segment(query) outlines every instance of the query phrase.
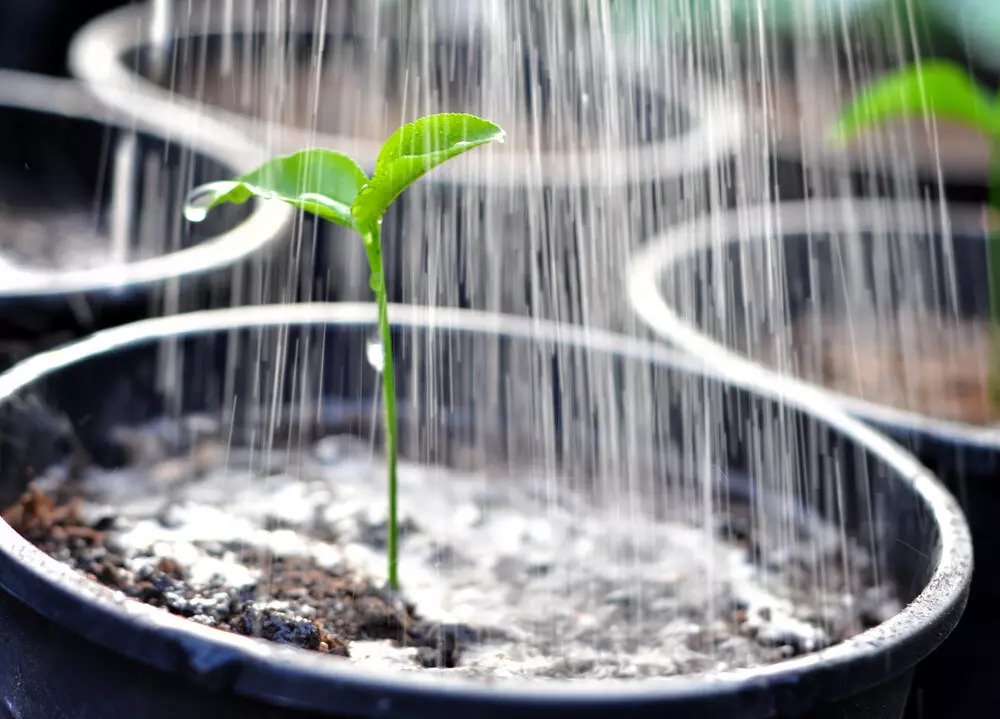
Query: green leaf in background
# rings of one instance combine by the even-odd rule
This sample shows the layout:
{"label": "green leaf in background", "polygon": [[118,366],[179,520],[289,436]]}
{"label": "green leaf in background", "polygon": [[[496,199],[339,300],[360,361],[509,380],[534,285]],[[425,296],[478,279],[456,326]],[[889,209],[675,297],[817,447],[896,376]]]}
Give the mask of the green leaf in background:
{"label": "green leaf in background", "polygon": [[473,115],[453,113],[428,116],[403,126],[388,139],[380,150],[373,176],[354,201],[352,212],[355,221],[362,230],[378,222],[397,196],[420,177],[448,160],[477,147],[493,142],[502,142],[506,134],[499,126]]}
{"label": "green leaf in background", "polygon": [[848,142],[865,129],[888,120],[932,114],[939,118],[959,122],[976,128],[992,138],[1000,132],[1000,117],[990,95],[980,88],[962,66],[946,61],[929,61],[918,66],[911,66],[878,81],[857,95],[841,114],[832,131],[832,140],[842,143]]}
{"label": "green leaf in background", "polygon": [[846,23],[876,18],[897,0],[730,0],[726,4],[715,0],[609,0],[611,22],[616,34],[633,36],[649,33],[667,35],[674,33],[681,37],[688,32],[688,24],[703,28],[718,28],[732,23],[733,28],[747,30],[761,27],[785,34],[795,35],[801,32],[841,33]]}
{"label": "green leaf in background", "polygon": [[185,211],[190,219],[202,216],[214,207],[226,203],[242,204],[252,197],[279,200],[349,228],[356,229],[350,208],[368,179],[355,161],[343,154],[323,149],[310,149],[271,159],[256,169],[230,182],[211,183],[201,194],[191,197]]}

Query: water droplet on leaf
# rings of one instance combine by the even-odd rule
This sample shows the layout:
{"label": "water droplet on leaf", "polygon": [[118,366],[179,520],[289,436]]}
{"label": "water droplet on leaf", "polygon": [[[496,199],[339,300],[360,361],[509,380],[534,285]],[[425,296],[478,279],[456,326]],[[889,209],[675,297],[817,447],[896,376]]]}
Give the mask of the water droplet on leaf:
{"label": "water droplet on leaf", "polygon": [[198,223],[203,221],[207,218],[208,211],[207,209],[191,204],[186,204],[183,209],[183,213],[186,220],[193,223]]}
{"label": "water droplet on leaf", "polygon": [[183,209],[183,216],[190,222],[197,223],[205,220],[209,211],[218,198],[226,194],[239,184],[231,181],[223,181],[202,185],[193,189],[187,196]]}

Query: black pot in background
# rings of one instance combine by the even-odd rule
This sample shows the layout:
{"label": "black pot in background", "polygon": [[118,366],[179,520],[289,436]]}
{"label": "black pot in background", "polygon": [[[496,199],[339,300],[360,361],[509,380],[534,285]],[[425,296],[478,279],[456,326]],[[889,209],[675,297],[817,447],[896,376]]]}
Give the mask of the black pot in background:
{"label": "black pot in background", "polygon": [[[869,131],[845,150],[829,142],[829,130],[850,98],[888,73],[899,71],[917,59],[946,58],[967,66],[969,60],[964,48],[925,12],[920,3],[903,0],[788,2],[777,0],[770,5],[799,10],[795,23],[790,18],[781,26],[763,26],[756,17],[738,17],[731,30],[737,41],[743,104],[750,122],[742,178],[737,168],[737,182],[776,187],[773,193],[749,201],[789,201],[846,194],[845,187],[853,185],[867,196],[876,191],[883,195],[886,183],[910,183],[901,194],[939,192],[955,201],[969,200],[968,194],[986,188],[989,172],[990,143],[976,130],[940,120],[931,125],[922,118],[891,123]],[[763,173],[752,165],[762,156],[776,157],[771,183],[763,182]],[[713,46],[709,53],[730,54],[731,46]],[[748,0],[748,15],[762,4]]]}
{"label": "black pot in background", "polygon": [[[661,447],[666,456],[649,455],[639,491],[653,504],[676,500],[663,476],[710,463],[718,469],[718,502],[742,495],[763,513],[770,492],[793,481],[814,489],[798,497],[799,510],[840,522],[872,548],[879,570],[908,604],[899,615],[847,642],[812,655],[753,670],[661,682],[492,685],[398,674],[373,674],[332,658],[220,632],[120,598],[36,550],[0,521],[0,623],[7,649],[0,654],[0,685],[12,716],[136,717],[437,717],[602,717],[617,711],[633,717],[898,718],[909,687],[912,668],[947,636],[962,613],[972,565],[967,529],[956,503],[915,460],[881,436],[806,392],[793,396],[780,381],[717,376],[655,345],[585,328],[457,310],[393,306],[403,454],[424,461],[517,468],[556,466],[573,486],[616,493],[618,487],[588,483],[608,464],[609,426],[616,427],[614,447]],[[7,492],[23,482],[23,467],[45,468],[71,457],[66,425],[96,460],[111,468],[122,460],[110,436],[114,427],[193,411],[217,419],[235,443],[268,441],[253,428],[276,419],[277,436],[306,437],[339,429],[371,435],[379,377],[367,359],[376,313],[372,304],[329,304],[243,308],[150,320],[108,331],[25,362],[0,377],[0,418],[7,436],[0,479]],[[720,444],[693,442],[709,422],[732,430]],[[795,460],[758,472],[762,446]],[[161,382],[162,362],[185,373]],[[783,511],[761,520],[780,522],[790,509],[786,498]],[[834,480],[842,490],[837,502],[825,487]],[[260,401],[231,404],[233,393]],[[507,382],[512,376],[524,379],[515,392]],[[287,397],[304,398],[284,413]],[[593,431],[602,426],[607,436],[596,442]],[[626,458],[614,454],[615,475]],[[235,362],[249,353],[261,361]]]}
{"label": "black pot in background", "polygon": [[104,12],[128,3],[131,0],[33,0],[27,3],[15,2],[0,3],[0,68],[52,75],[67,75],[66,60],[66,48],[72,36],[86,22]]}
{"label": "black pot in background", "polygon": [[0,132],[7,140],[0,148],[0,261],[3,265],[0,299],[0,341],[8,358],[72,336],[160,313],[262,299],[259,279],[265,258],[291,227],[291,213],[285,208],[259,203],[226,209],[199,226],[184,220],[183,207],[186,192],[198,182],[224,179],[243,166],[246,144],[236,142],[241,152],[234,152],[231,134],[223,138],[207,126],[189,143],[167,128],[151,129],[103,110],[77,82],[3,70],[0,74]]}
{"label": "black pot in background", "polygon": [[[777,371],[751,360],[745,354],[756,342],[769,341],[775,331],[821,310],[835,317],[871,315],[878,306],[879,316],[892,316],[898,307],[917,308],[927,315],[926,324],[934,325],[936,317],[988,318],[985,245],[981,209],[970,205],[943,208],[936,203],[842,199],[761,206],[680,226],[652,240],[633,260],[629,288],[632,307],[652,331],[673,345],[713,365],[733,367],[763,381]],[[942,420],[823,390],[821,394],[852,414],[879,427],[903,443],[944,480],[966,511],[977,551],[977,566],[968,611],[959,629],[919,673],[915,692],[927,717],[972,717],[976,708],[1000,701],[1000,688],[985,676],[1000,671],[993,647],[1000,638],[1000,624],[995,619],[995,604],[1000,598],[1000,536],[995,519],[1000,511],[1000,429]],[[815,367],[822,359],[819,347],[799,345],[786,331],[778,341],[783,357],[777,369],[789,373],[793,362]],[[819,388],[785,377],[800,387]]]}
{"label": "black pot in background", "polygon": [[[710,202],[710,174],[734,149],[741,135],[738,113],[721,91],[692,79],[690,88],[661,65],[641,78],[629,53],[597,41],[585,58],[572,53],[578,31],[567,8],[583,6],[523,1],[486,6],[502,12],[456,16],[454,3],[399,3],[374,14],[369,7],[330,4],[323,37],[315,29],[323,24],[308,4],[281,20],[286,46],[262,45],[261,18],[238,13],[230,19],[216,3],[194,14],[177,13],[168,43],[144,43],[153,23],[144,7],[122,9],[95,20],[76,37],[71,51],[73,71],[109,104],[142,113],[131,92],[175,102],[175,113],[192,118],[209,115],[257,137],[278,152],[316,145],[347,152],[371,170],[379,147],[401,120],[436,111],[473,111],[501,124],[509,134],[506,144],[468,154],[439,168],[403,195],[387,216],[383,231],[391,297],[398,301],[463,306],[610,325],[627,314],[624,302],[592,301],[619,295],[629,243],[667,222]],[[359,240],[338,228],[321,226],[317,243],[317,298],[368,300],[367,261]],[[620,149],[584,148],[578,138],[552,130],[556,122],[585,127],[601,142],[617,133]],[[176,60],[173,74],[160,76],[149,59],[159,47]],[[313,68],[322,41],[324,83],[316,116]],[[260,83],[254,100],[243,102],[250,78]],[[254,74],[237,69],[243,56],[254,58]],[[287,53],[282,75],[268,74]]]}

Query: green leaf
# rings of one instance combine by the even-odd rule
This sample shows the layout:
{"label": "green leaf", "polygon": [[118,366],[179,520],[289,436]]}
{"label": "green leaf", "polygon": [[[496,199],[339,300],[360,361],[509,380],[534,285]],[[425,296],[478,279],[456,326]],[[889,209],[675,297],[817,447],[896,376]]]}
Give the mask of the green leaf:
{"label": "green leaf", "polygon": [[978,86],[962,66],[946,61],[930,61],[918,66],[912,66],[879,81],[860,93],[841,114],[832,131],[832,139],[841,143],[849,141],[858,135],[862,130],[888,120],[907,117],[922,117],[926,114],[972,126],[992,138],[1000,132],[1000,115],[992,102],[990,95]]}
{"label": "green leaf", "polygon": [[356,230],[350,207],[368,179],[356,162],[343,154],[323,149],[310,149],[271,159],[256,169],[230,182],[214,183],[194,191],[189,197],[186,212],[193,220],[203,216],[212,208],[225,203],[242,204],[254,196],[266,199],[277,199],[323,218]]}
{"label": "green leaf", "polygon": [[481,118],[466,114],[439,114],[425,117],[399,128],[385,143],[380,151],[373,176],[354,201],[352,213],[357,225],[363,229],[378,222],[391,204],[406,188],[422,176],[439,165],[469,150],[495,141],[502,142],[506,134],[500,127]]}

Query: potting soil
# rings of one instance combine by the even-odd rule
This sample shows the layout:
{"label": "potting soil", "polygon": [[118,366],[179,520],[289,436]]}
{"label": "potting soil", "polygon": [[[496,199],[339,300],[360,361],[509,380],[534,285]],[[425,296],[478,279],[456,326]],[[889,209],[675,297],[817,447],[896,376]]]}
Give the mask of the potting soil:
{"label": "potting soil", "polygon": [[766,542],[747,507],[732,507],[707,528],[644,515],[633,507],[593,506],[584,499],[555,489],[551,481],[406,463],[399,465],[403,601],[381,589],[385,578],[386,504],[384,463],[367,442],[348,436],[330,436],[304,451],[252,452],[231,448],[210,432],[180,456],[165,451],[155,428],[124,432],[133,451],[133,465],[113,472],[92,468],[82,480],[70,482],[56,470],[46,475],[3,517],[49,556],[132,598],[217,629],[295,645],[387,671],[442,671],[483,679],[631,679],[664,677],[767,664],[837,643],[900,610],[890,591],[875,586],[869,554],[831,529],[785,543]]}

